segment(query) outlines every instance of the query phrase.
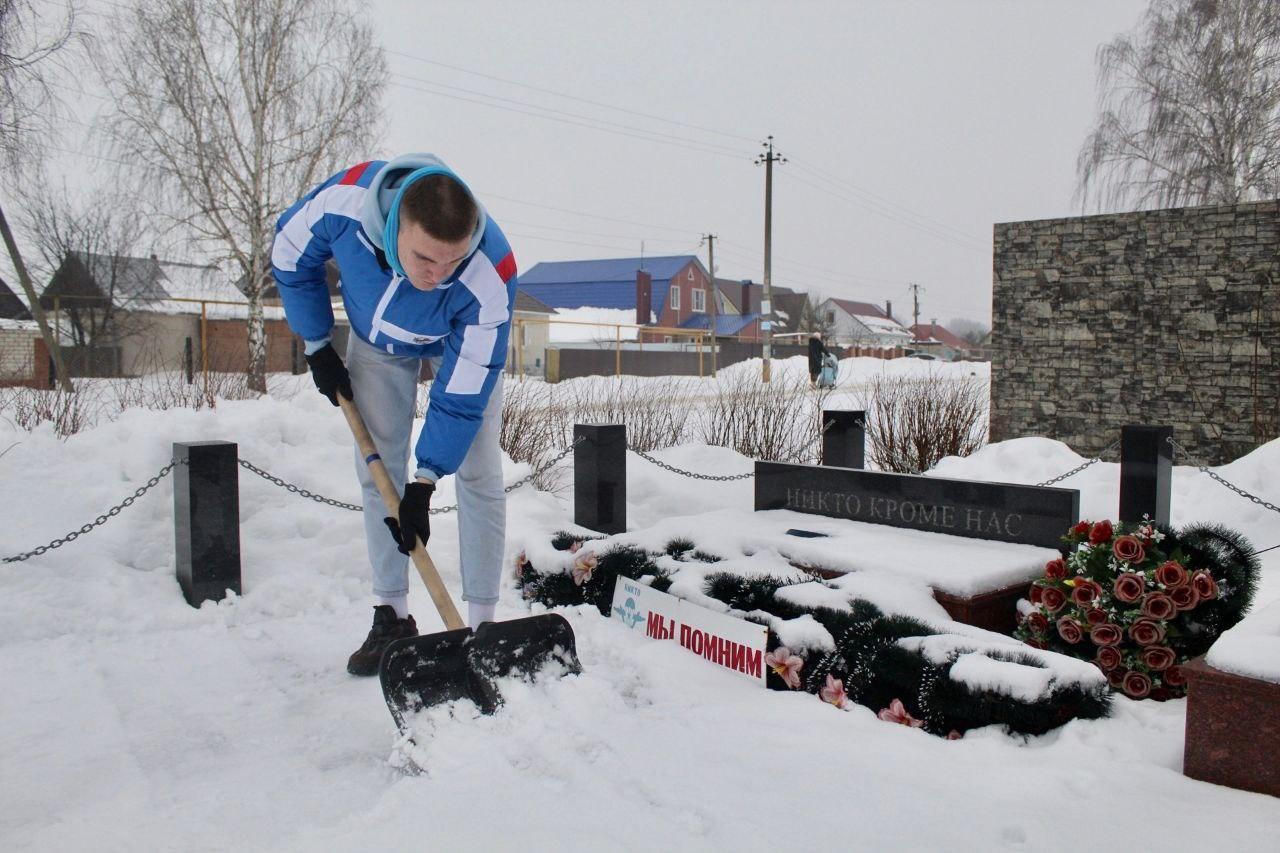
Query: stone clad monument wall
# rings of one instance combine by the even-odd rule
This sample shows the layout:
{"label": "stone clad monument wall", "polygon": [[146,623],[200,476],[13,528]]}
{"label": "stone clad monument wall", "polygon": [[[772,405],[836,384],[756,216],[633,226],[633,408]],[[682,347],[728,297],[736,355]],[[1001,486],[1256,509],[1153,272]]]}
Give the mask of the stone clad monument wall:
{"label": "stone clad monument wall", "polygon": [[993,441],[1036,434],[1059,439],[1083,455],[1103,450],[1126,424],[1167,424],[1174,428],[1174,439],[1209,465],[1233,460],[1280,433],[1280,201],[996,224],[994,234],[991,435]]}

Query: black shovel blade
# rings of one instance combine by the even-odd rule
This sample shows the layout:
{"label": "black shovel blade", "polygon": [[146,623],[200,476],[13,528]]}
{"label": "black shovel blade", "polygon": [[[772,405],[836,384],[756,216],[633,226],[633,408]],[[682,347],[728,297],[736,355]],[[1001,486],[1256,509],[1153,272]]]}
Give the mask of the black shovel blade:
{"label": "black shovel blade", "polygon": [[425,708],[460,699],[471,699],[483,708],[467,658],[466,648],[472,635],[471,629],[465,628],[398,640],[389,645],[380,661],[379,676],[385,700],[398,728],[404,730],[404,716]]}
{"label": "black shovel blade", "polygon": [[529,679],[550,664],[560,665],[564,671],[561,675],[581,673],[582,667],[576,653],[576,640],[571,626],[561,615],[549,613],[496,623],[481,623],[468,644],[467,653],[472,671],[477,677],[478,687],[495,707],[503,703],[495,680],[512,676]]}
{"label": "black shovel blade", "polygon": [[395,641],[385,651],[380,664],[380,679],[385,699],[398,728],[405,730],[405,717],[425,708],[461,699],[469,699],[485,714],[493,714],[503,702],[497,682],[500,678],[512,676],[530,678],[549,664],[555,663],[564,668],[564,674],[581,672],[573,631],[567,620],[557,614],[542,615],[495,623],[484,623],[475,631],[461,629]]}

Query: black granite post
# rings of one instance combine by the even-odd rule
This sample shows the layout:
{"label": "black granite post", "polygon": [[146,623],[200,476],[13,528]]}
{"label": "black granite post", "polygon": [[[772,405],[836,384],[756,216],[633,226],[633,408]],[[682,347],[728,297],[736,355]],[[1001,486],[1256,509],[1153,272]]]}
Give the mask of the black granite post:
{"label": "black granite post", "polygon": [[822,465],[829,466],[860,469],[864,468],[865,450],[865,411],[824,410],[822,414]]}
{"label": "black granite post", "polygon": [[1168,439],[1172,437],[1172,427],[1133,425],[1123,427],[1121,439],[1121,468],[1119,510],[1119,520],[1132,522],[1141,521],[1145,513],[1159,524],[1169,524],[1173,448]]}
{"label": "black granite post", "polygon": [[626,441],[625,424],[600,425],[576,424],[574,428],[574,439],[585,439],[574,448],[574,471],[575,523],[608,535],[626,531]]}
{"label": "black granite post", "polygon": [[228,589],[237,594],[241,593],[241,570],[238,516],[238,456],[236,443],[221,441],[174,443],[174,505],[176,552],[176,576],[188,603],[197,607],[205,600],[222,600]]}

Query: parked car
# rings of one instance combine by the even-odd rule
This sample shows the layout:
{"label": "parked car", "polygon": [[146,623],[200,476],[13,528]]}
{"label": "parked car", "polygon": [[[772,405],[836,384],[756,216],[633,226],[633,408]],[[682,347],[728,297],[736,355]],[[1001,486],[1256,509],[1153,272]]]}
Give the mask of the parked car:
{"label": "parked car", "polygon": [[934,354],[922,352],[913,352],[906,357],[924,360],[940,360]]}

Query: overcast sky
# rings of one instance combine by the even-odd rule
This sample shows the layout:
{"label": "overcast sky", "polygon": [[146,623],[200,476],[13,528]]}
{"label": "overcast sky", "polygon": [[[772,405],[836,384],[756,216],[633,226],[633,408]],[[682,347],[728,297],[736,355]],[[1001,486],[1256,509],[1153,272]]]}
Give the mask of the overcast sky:
{"label": "overcast sky", "polygon": [[[707,263],[702,234],[717,234],[717,272],[727,278],[763,279],[764,168],[752,163],[769,133],[787,162],[774,168],[773,283],[840,297],[894,303],[895,316],[910,323],[911,282],[921,285],[921,321],[962,317],[990,322],[992,223],[1076,215],[1074,162],[1096,108],[1094,61],[1096,47],[1137,24],[1147,0],[889,0],[823,3],[599,0],[595,2],[374,0],[365,8],[378,27],[392,74],[385,105],[388,118],[378,157],[414,150],[438,153],[467,180],[511,239],[521,270],[541,261],[640,255],[697,253]],[[91,0],[90,7],[111,11],[109,0]]]}
{"label": "overcast sky", "polygon": [[992,223],[1076,215],[1074,162],[1095,111],[1095,49],[1138,22],[1146,0],[943,0],[817,3],[753,2],[418,2],[375,0],[391,71],[385,153],[427,149],[441,155],[470,182],[509,235],[522,269],[544,260],[640,255],[698,252],[701,234],[716,233],[718,273],[729,278],[763,279],[764,168],[751,162],[768,134],[789,162],[775,167],[773,231],[774,283],[893,305],[900,319],[910,318],[910,282],[921,284],[921,319],[990,318]]}

